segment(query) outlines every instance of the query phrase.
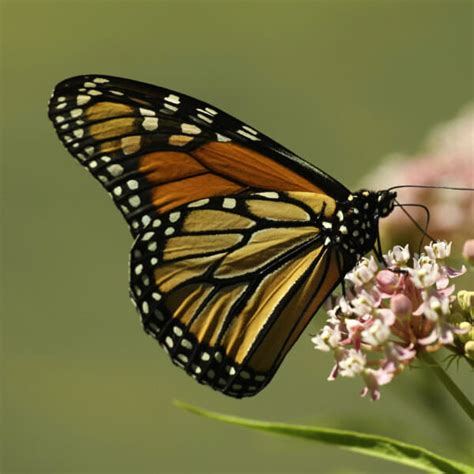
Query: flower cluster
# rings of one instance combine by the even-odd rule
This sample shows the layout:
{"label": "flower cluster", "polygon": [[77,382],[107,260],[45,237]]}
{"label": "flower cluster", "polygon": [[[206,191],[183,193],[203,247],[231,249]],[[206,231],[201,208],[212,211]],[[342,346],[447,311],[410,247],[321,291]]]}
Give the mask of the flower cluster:
{"label": "flower cluster", "polygon": [[362,376],[365,385],[361,396],[369,394],[374,401],[380,398],[380,386],[387,384],[416,358],[421,351],[435,351],[444,346],[454,345],[469,329],[452,320],[451,315],[452,304],[456,299],[450,280],[464,273],[466,268],[458,270],[447,266],[446,259],[450,254],[452,244],[437,242],[425,247],[425,253],[412,258],[408,247],[396,246],[384,256],[385,265],[382,269],[372,257],[362,259],[345,278],[346,282],[345,296],[332,297],[328,303],[328,321],[312,341],[318,351],[333,352],[335,363],[328,380],[334,380],[337,376],[346,377]]}

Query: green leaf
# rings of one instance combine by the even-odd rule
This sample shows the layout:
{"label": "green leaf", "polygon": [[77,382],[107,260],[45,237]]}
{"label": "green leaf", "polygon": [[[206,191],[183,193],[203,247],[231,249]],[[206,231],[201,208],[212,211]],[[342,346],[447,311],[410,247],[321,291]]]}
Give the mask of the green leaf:
{"label": "green leaf", "polygon": [[350,431],[310,426],[260,421],[231,416],[205,410],[179,401],[174,401],[176,406],[196,414],[220,421],[268,432],[303,438],[336,446],[365,455],[376,457],[417,468],[426,472],[440,472],[448,474],[474,473],[474,469],[459,462],[448,459],[431,452],[424,448],[377,435],[373,435]]}

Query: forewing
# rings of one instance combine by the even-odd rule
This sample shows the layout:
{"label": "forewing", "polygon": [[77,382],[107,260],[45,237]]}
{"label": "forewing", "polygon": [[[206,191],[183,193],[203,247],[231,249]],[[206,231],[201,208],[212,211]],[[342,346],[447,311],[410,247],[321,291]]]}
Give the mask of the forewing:
{"label": "forewing", "polygon": [[151,220],[189,202],[216,196],[227,196],[255,190],[304,191],[327,194],[338,200],[346,198],[350,191],[325,173],[304,161],[261,133],[214,107],[180,93],[134,81],[107,76],[88,75],[75,77],[62,82],[56,87],[50,102],[49,115],[54,124],[59,137],[71,154],[101,182],[125,217],[134,235],[138,235]]}
{"label": "forewing", "polygon": [[199,381],[233,397],[251,396],[260,391],[270,380],[286,354],[323,301],[340,279],[337,261],[330,247],[324,246],[319,224],[323,218],[334,214],[335,201],[324,195],[302,192],[287,193],[265,192],[256,194],[244,194],[231,197],[207,198],[180,207],[155,222],[136,240],[131,256],[131,294],[141,315],[145,330],[156,338],[174,362]]}

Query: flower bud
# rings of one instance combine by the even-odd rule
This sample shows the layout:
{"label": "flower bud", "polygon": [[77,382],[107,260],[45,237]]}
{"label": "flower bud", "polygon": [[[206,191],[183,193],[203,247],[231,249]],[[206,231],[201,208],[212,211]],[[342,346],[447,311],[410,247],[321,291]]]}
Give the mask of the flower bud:
{"label": "flower bud", "polygon": [[400,282],[400,278],[399,274],[389,270],[382,270],[376,275],[376,280],[378,288],[384,293],[389,294],[393,294],[397,288]]}
{"label": "flower bud", "polygon": [[472,326],[469,322],[465,321],[462,321],[458,326],[461,331],[462,329],[462,332],[458,334],[458,338],[461,342],[466,343],[470,340],[471,340],[472,332]]}
{"label": "flower bud", "polygon": [[461,290],[457,294],[457,302],[462,310],[466,313],[470,315],[471,318],[474,318],[474,291]]}
{"label": "flower bud", "polygon": [[465,344],[464,348],[466,357],[467,357],[472,360],[474,360],[474,341],[469,341]]}
{"label": "flower bud", "polygon": [[462,253],[464,258],[472,265],[474,265],[474,239],[470,239],[465,242],[463,246],[463,250]]}
{"label": "flower bud", "polygon": [[411,301],[406,295],[402,294],[397,294],[392,297],[390,301],[390,307],[394,314],[398,317],[405,317],[411,314],[413,310],[413,306]]}

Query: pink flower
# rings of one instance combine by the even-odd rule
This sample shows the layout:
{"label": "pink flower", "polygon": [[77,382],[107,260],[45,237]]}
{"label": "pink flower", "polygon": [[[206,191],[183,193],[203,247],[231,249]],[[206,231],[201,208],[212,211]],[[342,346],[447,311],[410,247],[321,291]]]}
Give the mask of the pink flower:
{"label": "pink flower", "polygon": [[347,287],[345,296],[331,297],[327,311],[329,318],[326,324],[312,340],[316,349],[326,352],[332,352],[335,362],[328,379],[333,380],[337,377],[362,377],[365,384],[362,396],[369,394],[372,400],[380,399],[380,387],[388,383],[416,358],[418,352],[426,350],[434,351],[444,346],[453,345],[457,336],[467,332],[450,321],[451,306],[454,300],[454,285],[450,285],[450,280],[463,273],[465,269],[458,270],[447,266],[444,260],[450,255],[451,245],[445,242],[434,242],[424,248],[427,253],[415,258],[409,267],[410,253],[407,247],[396,246],[384,256],[384,261],[390,263],[389,268],[380,268],[373,258],[361,260],[352,271],[346,275]]}
{"label": "pink flower", "polygon": [[464,242],[463,249],[462,253],[464,258],[472,265],[474,265],[474,239],[470,239]]}
{"label": "pink flower", "polygon": [[399,289],[401,281],[401,275],[396,273],[391,270],[382,270],[378,272],[376,278],[376,282],[378,287],[382,294],[389,295],[393,294]]}
{"label": "pink flower", "polygon": [[407,264],[410,258],[409,246],[407,245],[404,247],[397,245],[392,249],[388,251],[387,255],[385,257],[386,264],[389,266],[403,266]]}
{"label": "pink flower", "polygon": [[363,378],[367,386],[362,390],[361,395],[363,397],[370,393],[370,398],[374,401],[379,400],[381,395],[380,392],[380,386],[387,384],[393,379],[394,374],[390,370],[382,369],[375,370],[371,369],[364,371]]}
{"label": "pink flower", "polygon": [[349,281],[353,283],[355,287],[360,287],[371,283],[374,277],[377,270],[378,270],[378,266],[373,256],[371,256],[370,259],[364,258],[361,259],[358,266],[351,272],[347,274],[345,278]]}
{"label": "pink flower", "polygon": [[398,317],[405,317],[409,316],[412,312],[413,307],[412,303],[410,299],[407,295],[403,294],[396,294],[391,298],[390,303],[390,307],[394,314]]}

